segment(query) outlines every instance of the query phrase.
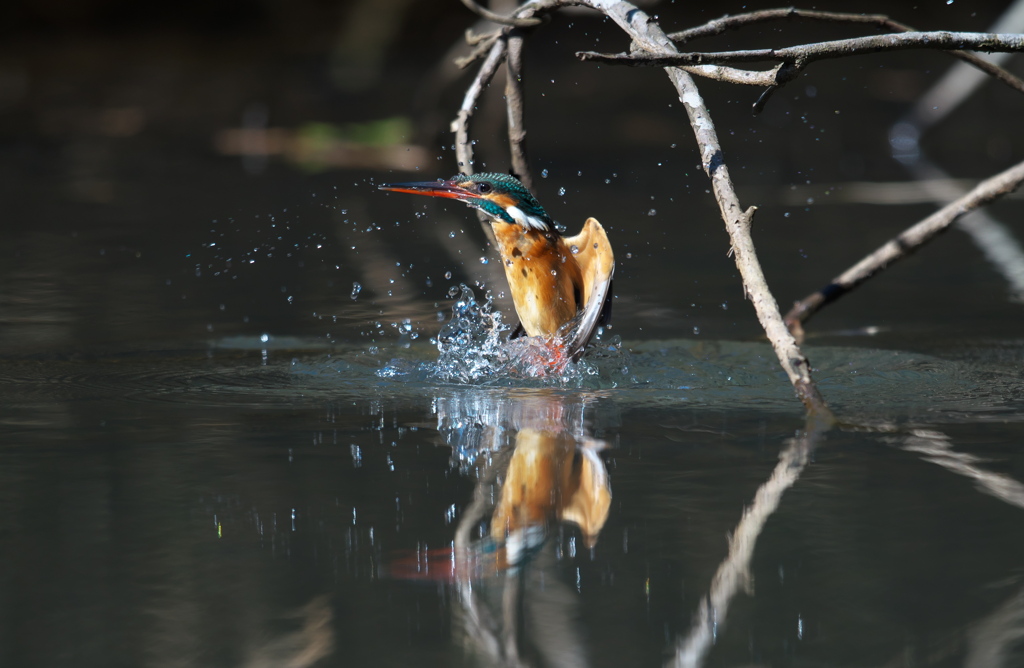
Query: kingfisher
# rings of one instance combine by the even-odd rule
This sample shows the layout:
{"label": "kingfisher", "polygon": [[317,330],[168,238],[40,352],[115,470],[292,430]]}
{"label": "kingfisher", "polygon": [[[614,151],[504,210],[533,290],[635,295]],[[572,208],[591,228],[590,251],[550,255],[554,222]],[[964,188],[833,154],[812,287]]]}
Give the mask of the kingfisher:
{"label": "kingfisher", "polygon": [[489,216],[519,322],[512,335],[560,339],[571,359],[578,360],[597,328],[610,322],[614,257],[603,226],[594,218],[588,218],[579,234],[564,238],[555,222],[525,186],[512,175],[500,173],[479,173],[472,175],[459,174],[447,180],[380,185],[381,190],[454,199],[480,210]]}

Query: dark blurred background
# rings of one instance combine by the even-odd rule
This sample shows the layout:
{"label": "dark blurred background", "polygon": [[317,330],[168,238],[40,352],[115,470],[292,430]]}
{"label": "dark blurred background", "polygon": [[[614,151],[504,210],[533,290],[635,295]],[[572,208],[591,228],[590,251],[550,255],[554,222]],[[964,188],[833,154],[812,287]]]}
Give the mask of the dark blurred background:
{"label": "dark blurred background", "polygon": [[[501,289],[474,217],[458,207],[379,193],[376,183],[449,176],[457,171],[448,127],[474,68],[462,73],[451,64],[467,28],[485,28],[456,0],[141,2],[13,0],[0,9],[0,342],[8,352],[195,345],[232,336],[293,335],[310,340],[361,341],[392,338],[403,320],[425,335],[435,330],[451,284],[481,280]],[[564,11],[530,35],[526,56],[527,128],[538,197],[572,231],[590,214],[608,226],[618,259],[616,325],[623,337],[757,337],[760,329],[744,301],[725,235],[681,108],[661,71],[600,66],[575,60],[577,49],[621,51],[629,47],[616,27],[586,9]],[[904,182],[909,175],[889,154],[888,130],[954,60],[935,52],[901,52],[819,63],[773,98],[760,117],[749,112],[760,91],[702,81],[743,204],[760,206],[754,230],[769,278],[783,307],[820,285],[893,234],[935,209],[913,195],[890,207],[864,196],[863,182]],[[894,344],[914,346],[923,330],[941,336],[1018,334],[1019,306],[1008,300],[1006,284],[958,232],[954,232],[819,317],[813,327],[823,333],[879,325]],[[923,140],[931,156],[955,178],[979,179],[1015,163],[1023,153],[1020,95],[989,82]],[[1009,3],[936,1],[898,8],[887,2],[818,2],[816,9],[885,13],[921,29],[986,30]],[[706,48],[760,47],[865,34],[860,28],[787,21],[695,43]],[[508,170],[500,77],[475,116],[478,169]],[[645,3],[643,7],[671,31],[773,3]],[[1019,219],[1019,204],[993,207]]]}

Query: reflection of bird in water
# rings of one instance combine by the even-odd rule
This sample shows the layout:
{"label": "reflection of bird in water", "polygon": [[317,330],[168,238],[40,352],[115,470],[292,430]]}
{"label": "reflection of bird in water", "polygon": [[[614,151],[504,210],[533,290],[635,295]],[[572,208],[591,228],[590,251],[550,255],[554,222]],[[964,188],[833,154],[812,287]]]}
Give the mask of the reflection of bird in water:
{"label": "reflection of bird in water", "polygon": [[[544,393],[490,395],[473,393],[467,396],[436,397],[434,407],[438,417],[438,430],[447,445],[453,446],[458,461],[477,467],[474,500],[461,512],[451,549],[431,550],[393,559],[387,569],[391,577],[469,582],[530,562],[561,521],[578,526],[584,547],[593,548],[607,519],[612,499],[608,472],[599,454],[608,444],[590,436],[584,421],[585,402],[573,405],[560,396]],[[481,525],[489,522],[489,531],[484,532]]]}
{"label": "reflection of bird in water", "polygon": [[[597,453],[606,446],[602,441],[588,438],[578,439],[568,432],[529,427],[519,431],[506,466],[502,466],[503,479],[498,499],[491,515],[489,537],[464,546],[465,551],[457,555],[447,548],[392,560],[388,568],[391,577],[415,579],[468,580],[484,577],[520,565],[547,540],[552,526],[562,521],[579,526],[585,547],[593,548],[607,519],[611,502],[611,489],[607,469]],[[484,518],[484,509],[475,503],[466,512],[467,527]]]}
{"label": "reflection of bird in water", "polygon": [[614,269],[614,256],[603,227],[596,219],[589,217],[579,235],[563,238],[552,219],[520,181],[509,175],[497,173],[482,173],[470,176],[458,175],[446,181],[392,184],[379,186],[384,190],[455,199],[486,213],[490,218],[521,328],[527,336],[562,337],[568,356],[578,359],[598,326],[609,323],[611,311],[611,288]]}
{"label": "reflection of bird in water", "polygon": [[605,467],[596,452],[603,445],[599,442],[578,443],[568,432],[554,432],[526,427],[516,434],[515,446],[491,521],[491,537],[505,548],[503,554],[499,552],[499,568],[518,564],[528,551],[536,547],[546,536],[549,525],[559,520],[575,524],[581,529],[586,547],[593,547],[607,518],[611,500],[610,487]]}

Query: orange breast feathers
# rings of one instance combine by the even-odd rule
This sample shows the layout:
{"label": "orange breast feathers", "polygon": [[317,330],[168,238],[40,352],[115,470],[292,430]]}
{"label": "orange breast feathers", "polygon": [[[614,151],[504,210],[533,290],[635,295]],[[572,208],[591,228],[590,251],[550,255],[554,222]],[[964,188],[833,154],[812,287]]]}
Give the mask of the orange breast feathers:
{"label": "orange breast feathers", "polygon": [[560,236],[535,230],[527,230],[518,225],[496,222],[491,224],[496,236],[511,294],[519,319],[528,336],[553,336],[583,308],[585,296],[581,267]]}

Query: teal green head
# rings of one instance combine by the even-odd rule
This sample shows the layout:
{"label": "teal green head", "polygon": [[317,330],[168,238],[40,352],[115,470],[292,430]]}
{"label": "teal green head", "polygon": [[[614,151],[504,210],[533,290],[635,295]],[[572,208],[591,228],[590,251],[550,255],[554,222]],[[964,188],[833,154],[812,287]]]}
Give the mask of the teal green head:
{"label": "teal green head", "polygon": [[378,187],[383,190],[455,199],[483,211],[495,221],[516,225],[543,232],[556,232],[555,223],[535,198],[518,179],[508,174],[496,173],[480,173],[469,176],[460,174],[449,179],[426,182],[387,184]]}

